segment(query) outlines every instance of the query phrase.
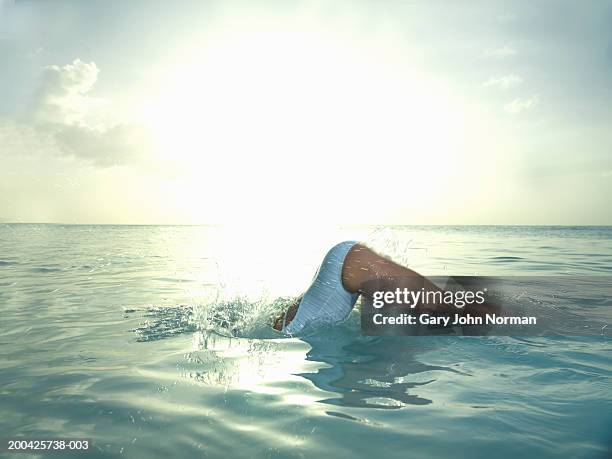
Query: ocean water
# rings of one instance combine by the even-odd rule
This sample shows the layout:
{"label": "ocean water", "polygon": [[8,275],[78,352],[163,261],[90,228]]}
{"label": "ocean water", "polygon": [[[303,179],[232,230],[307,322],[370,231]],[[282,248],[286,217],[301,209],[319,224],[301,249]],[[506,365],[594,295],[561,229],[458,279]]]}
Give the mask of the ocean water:
{"label": "ocean water", "polygon": [[[612,276],[612,227],[367,227],[279,231],[270,228],[185,226],[0,225],[0,438],[89,438],[91,450],[74,456],[147,458],[190,457],[272,458],[277,457],[390,457],[603,458],[612,455],[612,341],[609,333],[573,337],[562,333],[547,337],[362,337],[356,310],[344,324],[321,328],[301,339],[284,337],[269,328],[270,320],[286,300],[306,288],[326,250],[341,239],[357,239],[424,274],[564,276],[570,282],[580,276]],[[612,307],[612,300],[572,296],[559,289],[552,304],[559,310],[593,314]],[[6,457],[43,457],[39,455],[1,453]]]}

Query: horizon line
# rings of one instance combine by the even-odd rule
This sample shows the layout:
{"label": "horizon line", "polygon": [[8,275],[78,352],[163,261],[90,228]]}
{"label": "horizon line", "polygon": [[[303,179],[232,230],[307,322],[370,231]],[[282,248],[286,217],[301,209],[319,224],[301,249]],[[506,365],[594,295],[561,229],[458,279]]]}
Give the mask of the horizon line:
{"label": "horizon line", "polygon": [[[314,226],[349,227],[378,227],[382,226],[393,227],[398,227],[453,226],[476,226],[519,227],[600,227],[604,228],[608,227],[612,227],[612,224],[526,224],[515,223],[509,224],[481,223],[458,223],[436,224],[428,224],[422,223],[414,224],[404,223],[400,224],[386,223],[349,223],[345,224],[313,225]],[[0,225],[49,225],[72,226],[193,226],[212,227],[235,226],[237,222],[229,223],[126,223],[77,223],[55,222],[0,222]],[[266,226],[264,224],[256,226]]]}

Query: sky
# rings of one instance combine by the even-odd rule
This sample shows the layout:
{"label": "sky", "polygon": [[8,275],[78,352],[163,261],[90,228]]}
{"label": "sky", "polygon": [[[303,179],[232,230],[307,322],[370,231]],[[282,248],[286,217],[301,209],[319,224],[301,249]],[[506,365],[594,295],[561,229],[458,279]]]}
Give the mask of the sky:
{"label": "sky", "polygon": [[482,224],[611,225],[612,219],[612,1],[410,1],[406,0],[298,1],[81,1],[77,0],[17,1],[0,0],[0,222],[168,224],[262,223],[292,227],[324,224]]}

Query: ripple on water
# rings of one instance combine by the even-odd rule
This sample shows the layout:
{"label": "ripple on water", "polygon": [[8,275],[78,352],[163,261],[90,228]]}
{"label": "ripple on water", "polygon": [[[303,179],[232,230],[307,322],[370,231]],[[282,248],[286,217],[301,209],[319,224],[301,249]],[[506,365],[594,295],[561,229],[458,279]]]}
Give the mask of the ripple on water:
{"label": "ripple on water", "polygon": [[[400,337],[367,338],[360,335],[358,313],[339,326],[317,329],[301,339],[286,338],[269,329],[269,318],[278,306],[272,300],[212,299],[194,293],[203,258],[214,253],[219,233],[203,227],[91,227],[28,225],[10,227],[11,237],[0,237],[0,254],[17,253],[15,259],[2,254],[0,302],[2,306],[0,377],[0,428],[5,436],[47,437],[70,436],[95,439],[94,457],[340,457],[491,457],[605,457],[609,450],[612,346],[609,336],[572,338],[561,332],[557,337]],[[611,229],[431,228],[394,228],[413,249],[408,254],[426,272],[445,266],[451,274],[485,272],[553,274],[570,270],[577,273],[610,272]],[[525,299],[567,322],[578,303],[593,314],[611,305],[601,300],[594,280],[587,295],[575,295],[569,285],[556,288],[554,301],[544,294]],[[210,282],[215,273],[205,271],[201,283]],[[401,244],[385,244],[391,250],[403,250]],[[264,254],[261,266],[272,262]]]}

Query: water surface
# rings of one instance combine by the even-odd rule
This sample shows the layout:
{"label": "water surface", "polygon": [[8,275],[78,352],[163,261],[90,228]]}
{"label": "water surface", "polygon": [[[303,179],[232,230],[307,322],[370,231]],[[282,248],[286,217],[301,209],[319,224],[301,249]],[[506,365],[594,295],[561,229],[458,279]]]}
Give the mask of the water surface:
{"label": "water surface", "polygon": [[[267,325],[285,297],[298,294],[308,283],[328,247],[342,239],[357,239],[425,274],[586,276],[612,276],[612,227],[416,227],[348,228],[312,232],[306,238],[259,228],[136,226],[1,225],[0,230],[0,304],[3,316],[0,328],[0,429],[4,438],[18,436],[28,438],[75,437],[92,439],[94,446],[86,457],[248,457],[498,457],[610,457],[612,426],[612,346],[609,336],[499,337],[361,337],[357,312],[341,325],[321,328],[305,338],[284,338]],[[557,304],[589,313],[589,297],[564,297],[561,291]]]}

